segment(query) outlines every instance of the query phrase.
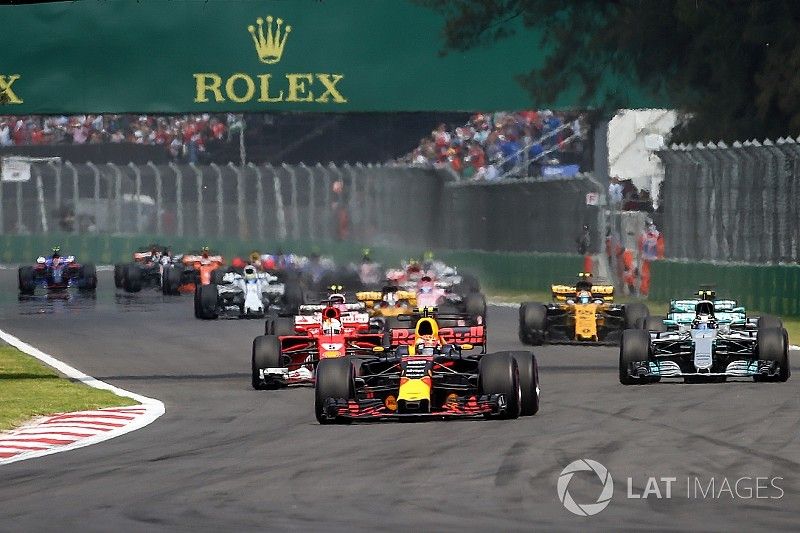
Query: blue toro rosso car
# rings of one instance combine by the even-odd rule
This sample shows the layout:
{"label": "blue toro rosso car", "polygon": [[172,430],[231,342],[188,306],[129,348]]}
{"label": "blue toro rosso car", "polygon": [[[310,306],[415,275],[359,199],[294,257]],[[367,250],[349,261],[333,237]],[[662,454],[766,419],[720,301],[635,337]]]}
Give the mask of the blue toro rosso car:
{"label": "blue toro rosso car", "polygon": [[31,296],[36,294],[37,288],[44,290],[47,295],[55,293],[63,293],[72,288],[88,292],[94,292],[97,285],[97,275],[95,266],[89,263],[81,264],[76,262],[74,256],[62,256],[58,247],[52,250],[52,255],[48,257],[40,256],[34,266],[21,266],[18,271],[20,296]]}
{"label": "blue toro rosso car", "polygon": [[620,349],[619,374],[620,383],[627,385],[653,383],[665,378],[677,378],[689,382],[725,381],[729,378],[748,378],[758,382],[786,382],[790,376],[788,335],[780,318],[767,315],[752,317],[735,300],[717,299],[714,290],[700,290],[697,298],[672,300],[667,317],[646,317],[641,329],[624,330]]}

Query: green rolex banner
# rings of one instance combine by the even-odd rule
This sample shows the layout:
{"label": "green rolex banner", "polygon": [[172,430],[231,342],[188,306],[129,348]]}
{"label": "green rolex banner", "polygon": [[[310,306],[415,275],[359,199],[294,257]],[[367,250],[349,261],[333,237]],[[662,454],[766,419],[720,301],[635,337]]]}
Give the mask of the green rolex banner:
{"label": "green rolex banner", "polygon": [[[515,77],[542,65],[547,50],[542,49],[539,34],[521,27],[509,38],[465,52],[441,53],[443,19],[435,13],[406,0],[278,0],[246,1],[230,0],[81,1],[0,7],[0,114],[107,112],[281,111],[424,111],[524,109],[537,106]],[[568,89],[555,107],[574,107],[579,88]],[[631,93],[630,106],[652,105]],[[622,82],[620,91],[631,91]]]}

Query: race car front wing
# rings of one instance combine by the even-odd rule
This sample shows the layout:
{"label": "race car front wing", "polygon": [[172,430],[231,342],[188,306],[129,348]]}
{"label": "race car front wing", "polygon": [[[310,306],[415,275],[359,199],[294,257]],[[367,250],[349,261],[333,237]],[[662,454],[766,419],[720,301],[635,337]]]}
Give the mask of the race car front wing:
{"label": "race car front wing", "polygon": [[396,405],[389,406],[386,401],[376,398],[370,399],[348,400],[344,398],[327,398],[324,403],[323,410],[324,416],[331,420],[342,418],[356,420],[372,420],[406,418],[432,418],[436,419],[474,417],[486,415],[500,415],[506,413],[507,405],[505,395],[501,394],[459,397],[447,402],[443,406],[426,411],[415,411],[399,412]]}

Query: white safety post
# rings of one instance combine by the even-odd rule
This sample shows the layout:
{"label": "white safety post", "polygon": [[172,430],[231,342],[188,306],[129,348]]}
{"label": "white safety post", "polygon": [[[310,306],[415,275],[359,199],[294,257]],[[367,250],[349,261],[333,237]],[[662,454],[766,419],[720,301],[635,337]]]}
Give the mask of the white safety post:
{"label": "white safety post", "polygon": [[133,170],[135,178],[135,188],[136,210],[136,230],[137,234],[142,234],[143,230],[142,226],[143,220],[141,197],[141,186],[142,188],[141,170],[139,166],[132,163],[129,163],[129,167]]}
{"label": "white safety post", "polygon": [[194,163],[190,163],[190,166],[195,173],[196,183],[196,214],[197,234],[202,237],[205,237],[203,218],[203,177],[202,170]]}
{"label": "white safety post", "polygon": [[291,195],[290,199],[292,227],[292,238],[296,241],[300,239],[299,213],[297,184],[296,169],[292,166],[283,163],[283,167],[290,176]]}
{"label": "white safety post", "polygon": [[244,186],[241,167],[237,167],[231,162],[229,162],[229,167],[236,173],[237,187],[237,217],[239,238],[243,240],[249,238],[249,231],[246,225],[244,198]]}
{"label": "white safety post", "polygon": [[264,241],[264,233],[263,231],[265,219],[264,210],[263,174],[260,168],[252,163],[248,163],[248,167],[254,171],[256,178],[256,207],[257,229],[258,237],[260,241]]}
{"label": "white safety post", "polygon": [[159,237],[162,235],[163,227],[163,188],[161,170],[151,161],[148,161],[147,165],[153,170],[155,179],[156,199],[155,198],[156,224],[156,233]]}
{"label": "white safety post", "polygon": [[47,234],[48,230],[48,227],[43,189],[43,185],[42,181],[41,172],[37,165],[31,165],[33,171],[36,177],[37,197],[40,215],[42,232]]}
{"label": "white safety post", "polygon": [[[94,205],[94,227],[99,230],[100,196],[100,172],[97,166],[92,162],[87,162],[87,166],[92,170],[94,181],[93,203]],[[58,176],[60,182],[60,172]]]}
{"label": "white safety post", "polygon": [[216,178],[217,194],[216,198],[217,206],[217,237],[223,237],[224,233],[224,203],[223,188],[222,173],[220,167],[214,163],[210,163],[215,172],[217,179]]}
{"label": "white safety post", "polygon": [[182,183],[183,175],[179,166],[174,163],[170,163],[170,166],[175,173],[176,206],[177,232],[177,236],[184,237],[184,219],[182,193]]}
{"label": "white safety post", "polygon": [[108,165],[113,171],[115,175],[115,212],[116,216],[115,227],[115,233],[120,235],[121,231],[122,205],[122,177],[121,170],[115,165],[109,162]]}

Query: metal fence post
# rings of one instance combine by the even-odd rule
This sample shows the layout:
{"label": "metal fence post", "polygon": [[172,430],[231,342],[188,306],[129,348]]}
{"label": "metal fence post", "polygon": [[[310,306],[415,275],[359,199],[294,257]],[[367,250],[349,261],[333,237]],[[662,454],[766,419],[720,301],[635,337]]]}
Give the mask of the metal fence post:
{"label": "metal fence post", "polygon": [[224,236],[224,199],[223,190],[222,173],[219,166],[212,162],[210,166],[214,169],[217,178],[216,182],[217,192],[216,198],[217,206],[217,236],[221,238]]}
{"label": "metal fence post", "polygon": [[56,165],[53,161],[49,161],[48,164],[54,171],[55,176],[54,199],[54,204],[56,209],[60,209],[62,202],[62,169],[60,164]]}
{"label": "metal fence post", "polygon": [[152,168],[155,178],[156,200],[155,198],[156,206],[156,231],[157,235],[161,236],[163,231],[162,220],[163,222],[163,202],[162,179],[161,171],[152,161],[148,161],[147,165]]}
{"label": "metal fence post", "polygon": [[277,171],[268,163],[266,166],[272,174],[273,178],[273,184],[276,206],[276,213],[278,236],[279,240],[285,241],[288,235],[284,205],[283,200],[281,183]]}
{"label": "metal fence post", "polygon": [[141,234],[143,232],[142,227],[143,217],[141,199],[141,188],[142,184],[140,167],[130,162],[128,166],[133,170],[135,178],[135,187],[136,209],[136,230],[137,234]]}
{"label": "metal fence post", "polygon": [[96,232],[99,231],[100,196],[100,172],[97,166],[92,162],[87,162],[87,165],[91,170],[93,174],[94,180],[93,184],[94,188],[93,192],[94,218],[93,224]]}
{"label": "metal fence post", "polygon": [[307,211],[308,231],[309,240],[315,241],[316,237],[315,219],[316,215],[315,196],[315,179],[313,170],[301,162],[299,166],[307,172],[307,177],[309,186],[308,207]]}
{"label": "metal fence post", "polygon": [[48,227],[45,203],[43,189],[43,185],[40,167],[35,164],[31,166],[36,178],[37,201],[39,209],[40,219],[40,223],[43,233],[48,233]]}
{"label": "metal fence post", "polygon": [[298,196],[296,170],[293,166],[283,163],[282,167],[286,170],[290,177],[290,182],[291,192],[290,203],[292,226],[292,238],[296,241],[300,239],[299,216]]}
{"label": "metal fence post", "polygon": [[244,201],[244,186],[241,168],[236,166],[230,161],[229,166],[236,175],[237,191],[237,212],[238,230],[239,238],[243,240],[248,237],[249,229],[246,224],[245,208]]}
{"label": "metal fence post", "polygon": [[175,173],[176,207],[177,231],[177,236],[184,237],[184,218],[182,192],[182,182],[183,176],[182,171],[179,166],[174,163],[170,163],[170,166]]}
{"label": "metal fence post", "polygon": [[205,237],[203,218],[203,179],[202,170],[194,163],[190,163],[190,166],[195,173],[196,183],[196,214],[197,234],[200,236]]}
{"label": "metal fence post", "polygon": [[20,234],[26,234],[31,232],[24,226],[22,214],[23,212],[23,203],[22,186],[22,182],[16,182],[16,200],[17,222],[17,228],[16,233]]}
{"label": "metal fence post", "polygon": [[321,171],[323,176],[324,196],[324,205],[322,211],[325,214],[322,222],[324,233],[323,240],[330,240],[333,236],[332,220],[333,220],[331,204],[331,178],[326,168],[321,163],[317,163],[317,167]]}
{"label": "metal fence post", "polygon": [[116,217],[115,226],[115,233],[118,234],[122,233],[121,229],[122,207],[122,179],[121,170],[114,164],[109,162],[107,164],[113,171],[115,175],[115,213]]}
{"label": "metal fence post", "polygon": [[260,241],[264,241],[264,221],[265,223],[264,206],[263,175],[261,168],[260,168],[251,162],[246,165],[253,170],[256,176],[256,192],[257,224],[257,228],[258,236]]}

